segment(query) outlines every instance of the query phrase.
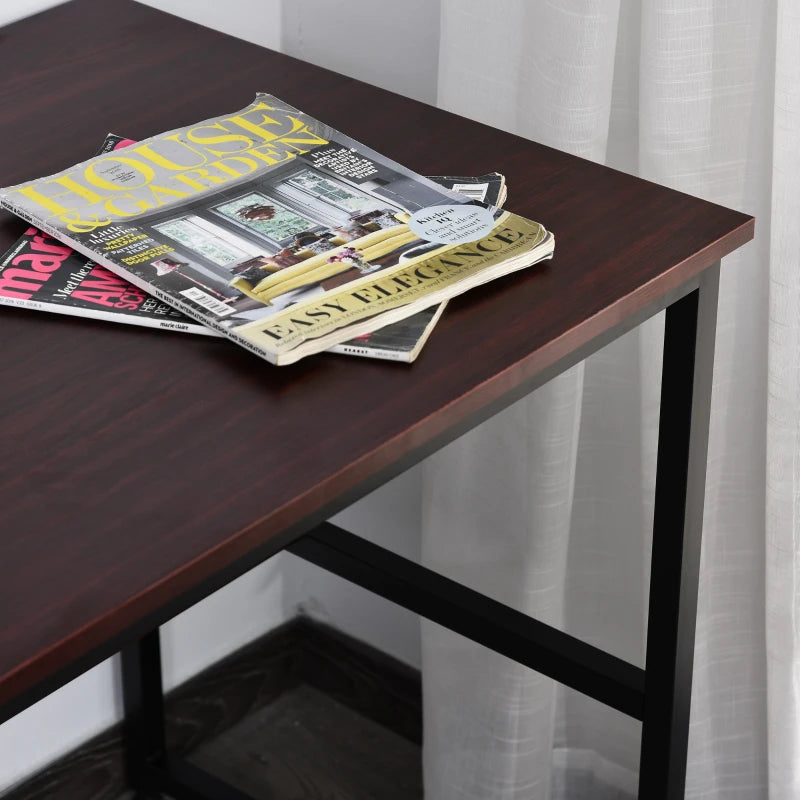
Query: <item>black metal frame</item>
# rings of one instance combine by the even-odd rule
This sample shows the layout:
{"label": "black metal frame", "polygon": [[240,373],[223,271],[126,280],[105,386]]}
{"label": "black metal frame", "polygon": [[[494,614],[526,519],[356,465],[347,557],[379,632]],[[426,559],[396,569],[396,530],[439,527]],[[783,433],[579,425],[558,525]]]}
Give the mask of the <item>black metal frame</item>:
{"label": "black metal frame", "polygon": [[663,359],[647,639],[645,670],[645,701],[640,760],[639,799],[680,800],[684,797],[705,485],[719,278],[719,264],[706,272],[699,289],[667,309]]}
{"label": "black metal frame", "polygon": [[[162,790],[178,800],[253,800],[186,761],[170,756],[165,745],[162,679],[158,624],[282,548],[348,580],[642,721],[639,796],[641,800],[679,800],[684,794],[701,535],[719,272],[719,261],[692,286],[660,301],[666,312],[646,661],[644,670],[319,519],[306,521],[301,538],[295,530],[288,531],[276,542],[229,567],[168,608],[109,643],[106,647],[126,641],[121,651],[125,727],[126,765],[130,781],[141,797],[159,797]],[[527,392],[660,309],[651,307],[590,344],[503,399],[498,408],[486,409],[447,434],[447,442]],[[389,472],[395,474],[444,444],[438,441],[421,448]],[[63,684],[66,671],[50,680]],[[356,497],[366,493],[366,484],[358,489]],[[84,660],[100,660],[95,652]],[[41,687],[29,695],[45,694]],[[340,498],[341,507],[351,498]]]}

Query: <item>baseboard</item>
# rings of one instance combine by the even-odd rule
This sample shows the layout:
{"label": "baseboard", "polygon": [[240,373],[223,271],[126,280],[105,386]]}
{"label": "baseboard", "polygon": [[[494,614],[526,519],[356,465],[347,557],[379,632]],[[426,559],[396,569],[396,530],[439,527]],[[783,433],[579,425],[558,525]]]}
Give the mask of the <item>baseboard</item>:
{"label": "baseboard", "polygon": [[[419,672],[366,644],[307,617],[297,617],[213,665],[166,695],[167,739],[170,750],[182,756],[215,737],[297,685],[307,683],[354,710],[415,743],[422,742],[421,683]],[[120,725],[116,725],[62,758],[4,795],[2,800],[113,800],[126,791]]]}

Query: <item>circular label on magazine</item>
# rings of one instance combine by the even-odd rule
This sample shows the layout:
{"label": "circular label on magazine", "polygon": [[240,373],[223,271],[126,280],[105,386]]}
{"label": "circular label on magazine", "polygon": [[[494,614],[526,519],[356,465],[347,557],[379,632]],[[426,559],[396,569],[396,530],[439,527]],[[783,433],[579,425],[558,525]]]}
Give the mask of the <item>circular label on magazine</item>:
{"label": "circular label on magazine", "polygon": [[496,223],[491,210],[477,205],[437,205],[423,208],[411,215],[408,223],[411,231],[420,238],[433,243],[444,244],[464,244],[478,240],[488,235]]}

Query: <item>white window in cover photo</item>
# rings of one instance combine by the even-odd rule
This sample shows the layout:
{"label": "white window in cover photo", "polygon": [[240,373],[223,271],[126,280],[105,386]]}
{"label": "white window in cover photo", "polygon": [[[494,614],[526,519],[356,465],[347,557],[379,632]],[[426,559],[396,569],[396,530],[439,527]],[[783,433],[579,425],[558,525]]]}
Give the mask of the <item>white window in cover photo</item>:
{"label": "white window in cover photo", "polygon": [[308,202],[309,196],[334,206],[339,209],[350,213],[374,210],[377,205],[376,199],[345,184],[327,177],[309,169],[305,169],[292,175],[279,185],[280,190],[288,196],[301,202]]}
{"label": "white window in cover photo", "polygon": [[191,215],[186,217],[154,225],[155,229],[174,240],[187,249],[204,257],[218,266],[224,267],[262,254],[264,250],[223,228],[197,216]]}
{"label": "white window in cover photo", "polygon": [[318,228],[319,224],[308,217],[290,209],[270,197],[256,192],[252,192],[243,196],[216,206],[213,210],[225,217],[258,233],[279,244],[283,244],[296,234]]}

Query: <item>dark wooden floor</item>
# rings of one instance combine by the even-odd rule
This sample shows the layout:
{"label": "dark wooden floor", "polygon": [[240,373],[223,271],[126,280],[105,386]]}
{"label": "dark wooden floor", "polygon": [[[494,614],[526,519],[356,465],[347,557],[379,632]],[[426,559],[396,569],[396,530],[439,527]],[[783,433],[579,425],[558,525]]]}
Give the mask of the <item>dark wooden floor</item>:
{"label": "dark wooden floor", "polygon": [[[423,797],[421,755],[421,689],[419,673],[379,652],[330,628],[298,618],[224,660],[166,697],[168,750],[261,800],[417,800]],[[116,727],[98,737],[6,795],[4,800],[134,800],[134,794],[126,788],[120,729]]]}
{"label": "dark wooden floor", "polygon": [[190,760],[256,798],[296,800],[362,800],[369,797],[378,800],[415,800],[423,797],[420,747],[352,710],[312,687],[299,685],[256,714],[248,717],[216,739],[202,746],[190,756]]}

